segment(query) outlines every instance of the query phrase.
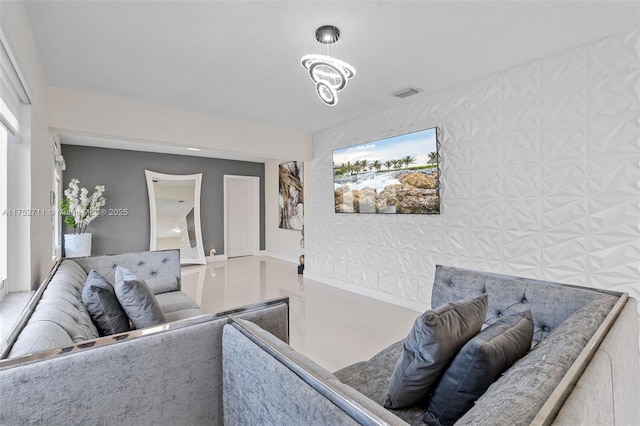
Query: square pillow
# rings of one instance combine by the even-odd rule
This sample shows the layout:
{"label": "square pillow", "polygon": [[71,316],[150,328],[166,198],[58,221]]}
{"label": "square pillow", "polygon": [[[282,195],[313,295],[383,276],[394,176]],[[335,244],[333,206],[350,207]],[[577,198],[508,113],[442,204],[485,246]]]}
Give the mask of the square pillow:
{"label": "square pillow", "polygon": [[482,331],[465,344],[453,360],[438,383],[428,404],[423,421],[431,426],[443,426],[452,425],[470,409],[478,398],[514,363],[528,352],[530,348],[534,330],[532,314],[530,310],[521,313],[507,316],[500,319]]}
{"label": "square pillow", "polygon": [[110,282],[103,277],[94,270],[90,270],[82,292],[82,300],[88,311],[101,336],[116,334],[130,330],[129,319],[118,300],[113,287]]}
{"label": "square pillow", "polygon": [[123,267],[117,266],[115,273],[115,292],[118,299],[124,310],[136,329],[139,329],[165,323],[166,322],[164,314],[159,304],[151,290],[144,280],[140,280],[132,273]]}
{"label": "square pillow", "polygon": [[426,312],[416,319],[412,329],[404,342],[404,349],[391,377],[387,392],[387,397],[384,404],[385,408],[395,409],[408,407],[420,401],[432,391],[440,375],[463,345],[480,331],[488,309],[488,297],[486,293],[454,302],[450,302]]}

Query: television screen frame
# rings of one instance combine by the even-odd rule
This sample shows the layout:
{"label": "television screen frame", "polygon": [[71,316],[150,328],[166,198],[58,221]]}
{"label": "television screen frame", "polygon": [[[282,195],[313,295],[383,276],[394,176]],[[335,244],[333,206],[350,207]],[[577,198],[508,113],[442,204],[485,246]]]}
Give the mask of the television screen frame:
{"label": "television screen frame", "polygon": [[334,209],[335,213],[357,214],[404,214],[439,215],[441,202],[440,191],[440,130],[436,126],[333,150],[332,155],[333,163]]}

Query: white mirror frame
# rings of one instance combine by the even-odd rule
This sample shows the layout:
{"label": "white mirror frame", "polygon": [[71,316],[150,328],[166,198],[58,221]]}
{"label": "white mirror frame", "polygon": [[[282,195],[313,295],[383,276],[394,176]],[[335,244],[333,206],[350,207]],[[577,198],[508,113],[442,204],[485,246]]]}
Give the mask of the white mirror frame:
{"label": "white mirror frame", "polygon": [[[153,251],[157,250],[157,217],[156,200],[154,186],[154,180],[183,181],[194,181],[195,185],[195,190],[193,203],[194,207],[194,221],[197,252],[199,257],[191,258],[182,257],[182,251],[181,249],[180,264],[206,264],[201,228],[200,202],[201,192],[202,173],[187,175],[171,175],[145,170],[149,201],[150,211],[150,250]],[[174,247],[179,249],[181,247]]]}

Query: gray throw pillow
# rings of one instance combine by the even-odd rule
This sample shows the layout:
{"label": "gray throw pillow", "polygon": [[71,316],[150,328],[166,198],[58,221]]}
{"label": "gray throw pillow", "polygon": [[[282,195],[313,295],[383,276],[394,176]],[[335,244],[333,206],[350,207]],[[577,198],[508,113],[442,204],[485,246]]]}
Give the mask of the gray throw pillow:
{"label": "gray throw pillow", "polygon": [[148,285],[144,281],[139,279],[132,273],[123,267],[117,266],[115,273],[116,282],[114,287],[117,298],[124,310],[136,329],[139,329],[164,323],[166,322],[165,317],[159,304]]}
{"label": "gray throw pillow", "polygon": [[467,342],[456,356],[438,383],[429,402],[423,421],[430,426],[445,426],[452,425],[470,409],[478,398],[514,363],[528,352],[531,346],[534,328],[531,310],[522,313],[506,316],[491,325]]}
{"label": "gray throw pillow", "polygon": [[418,317],[404,343],[404,349],[391,377],[384,406],[388,408],[395,409],[411,406],[420,401],[431,392],[442,372],[464,344],[480,331],[487,312],[488,304],[488,298],[487,294],[483,294],[454,302],[450,302],[427,312]]}
{"label": "gray throw pillow", "polygon": [[82,300],[88,311],[92,320],[101,336],[111,335],[129,331],[130,327],[129,320],[126,314],[118,300],[113,287],[110,282],[93,270],[89,273],[82,292]]}

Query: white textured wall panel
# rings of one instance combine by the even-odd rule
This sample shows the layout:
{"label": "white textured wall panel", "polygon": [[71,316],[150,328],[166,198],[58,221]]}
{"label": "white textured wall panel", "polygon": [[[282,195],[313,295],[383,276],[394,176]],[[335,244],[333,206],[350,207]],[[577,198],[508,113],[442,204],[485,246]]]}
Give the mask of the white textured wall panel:
{"label": "white textured wall panel", "polygon": [[[306,226],[306,274],[314,278],[413,306],[429,303],[435,264],[444,264],[629,292],[633,296],[640,299],[640,30],[630,34],[617,36],[534,62],[434,95],[422,95],[421,99],[328,130],[314,137],[305,209],[309,219]],[[332,151],[339,148],[438,125],[441,144],[441,216],[338,214],[333,212]]]}

